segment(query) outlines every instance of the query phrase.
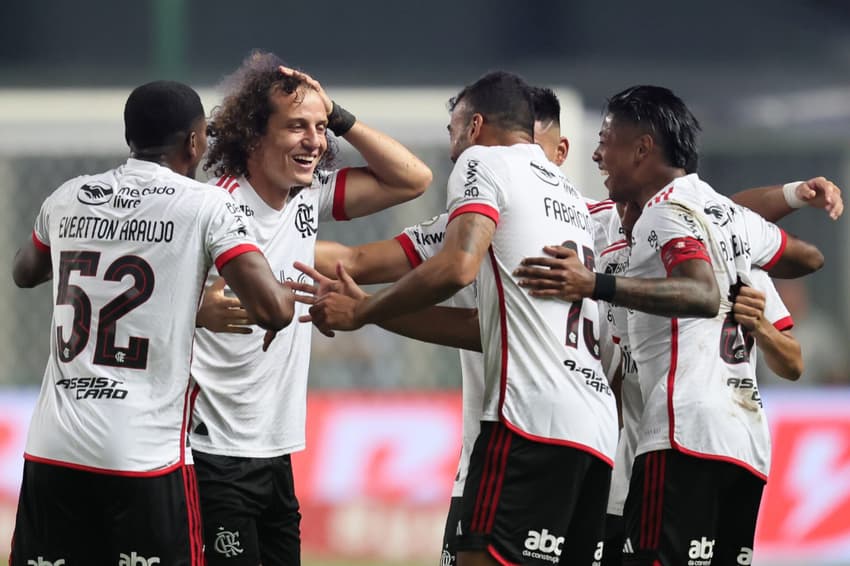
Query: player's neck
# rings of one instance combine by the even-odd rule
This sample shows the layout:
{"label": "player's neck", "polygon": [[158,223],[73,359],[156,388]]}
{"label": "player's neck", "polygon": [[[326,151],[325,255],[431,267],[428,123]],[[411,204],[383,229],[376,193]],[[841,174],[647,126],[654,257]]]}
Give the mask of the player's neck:
{"label": "player's neck", "polygon": [[491,146],[511,146],[517,144],[528,144],[533,143],[533,137],[527,133],[519,131],[510,131],[483,126],[480,135],[476,141],[476,145]]}
{"label": "player's neck", "polygon": [[647,176],[646,180],[641,185],[640,196],[636,202],[642,209],[647,202],[661,190],[678,178],[687,175],[684,169],[665,166],[658,168]]}
{"label": "player's neck", "polygon": [[259,170],[256,175],[252,174],[250,166],[248,167],[249,182],[255,193],[271,208],[278,211],[283,210],[289,199],[292,188],[282,189],[273,183]]}

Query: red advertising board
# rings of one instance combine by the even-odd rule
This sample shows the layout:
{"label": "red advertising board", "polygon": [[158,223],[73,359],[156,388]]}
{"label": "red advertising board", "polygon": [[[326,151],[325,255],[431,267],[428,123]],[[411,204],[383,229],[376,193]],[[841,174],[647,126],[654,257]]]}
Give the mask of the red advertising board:
{"label": "red advertising board", "polygon": [[[395,393],[311,392],[308,405],[308,449],[294,457],[296,488],[302,505],[304,553],[327,556],[392,560],[436,560],[459,451],[461,432],[461,400],[459,392]],[[762,507],[755,548],[756,564],[850,564],[850,391],[766,391],[764,396],[773,435],[773,464]],[[9,540],[21,471],[23,443],[35,392],[0,394],[0,540]]]}

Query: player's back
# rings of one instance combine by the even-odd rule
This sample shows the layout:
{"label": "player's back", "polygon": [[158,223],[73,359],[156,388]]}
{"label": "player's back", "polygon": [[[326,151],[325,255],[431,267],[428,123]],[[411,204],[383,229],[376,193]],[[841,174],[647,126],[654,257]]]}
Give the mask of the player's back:
{"label": "player's back", "polygon": [[578,192],[535,144],[519,144],[508,147],[471,147],[461,155],[449,181],[449,210],[452,218],[467,211],[488,214],[497,224],[490,251],[479,273],[479,306],[485,362],[486,384],[485,420],[502,420],[522,434],[543,442],[574,445],[611,461],[616,443],[616,414],[613,398],[599,362],[598,313],[595,301],[587,300],[574,303],[532,297],[518,285],[511,273],[525,257],[542,255],[543,246],[562,244],[575,250],[589,266],[593,264],[593,228],[587,207]]}
{"label": "player's back", "polygon": [[229,197],[154,163],[132,159],[122,166],[99,175],[79,177],[66,182],[44,202],[33,237],[51,250],[54,306],[50,355],[27,446],[27,458],[80,467],[122,472],[163,473],[184,461],[185,425],[188,401],[189,369],[195,315],[205,275],[214,257],[220,261],[236,252],[248,234],[229,208]]}

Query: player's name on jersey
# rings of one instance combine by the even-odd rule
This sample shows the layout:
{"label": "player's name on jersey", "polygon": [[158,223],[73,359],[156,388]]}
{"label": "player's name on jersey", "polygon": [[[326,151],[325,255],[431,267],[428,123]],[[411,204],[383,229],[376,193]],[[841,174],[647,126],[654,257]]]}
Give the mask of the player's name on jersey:
{"label": "player's name on jersey", "polygon": [[140,241],[156,243],[172,241],[174,233],[174,223],[170,221],[136,218],[124,220],[116,219],[108,219],[91,216],[65,216],[60,219],[58,237],[68,239],[88,239],[107,240]]}
{"label": "player's name on jersey", "polygon": [[543,198],[544,211],[546,216],[565,223],[571,224],[583,230],[590,231],[590,215],[585,211],[579,210],[575,205],[562,202],[550,197]]}

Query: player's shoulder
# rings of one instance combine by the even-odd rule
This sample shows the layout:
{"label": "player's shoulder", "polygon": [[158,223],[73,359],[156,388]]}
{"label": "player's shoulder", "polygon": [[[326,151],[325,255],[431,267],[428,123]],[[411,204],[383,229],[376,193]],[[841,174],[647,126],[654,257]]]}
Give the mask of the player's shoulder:
{"label": "player's shoulder", "polygon": [[240,177],[228,174],[224,174],[219,176],[215,176],[207,180],[206,185],[212,185],[219,188],[228,193],[232,194],[241,187],[244,182]]}
{"label": "player's shoulder", "polygon": [[46,201],[63,203],[67,201],[78,201],[82,204],[96,206],[109,202],[118,190],[118,185],[116,173],[117,169],[111,169],[100,173],[79,175],[66,180],[52,192]]}

